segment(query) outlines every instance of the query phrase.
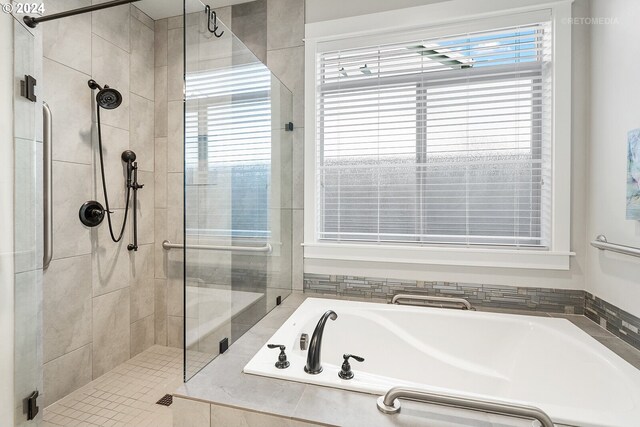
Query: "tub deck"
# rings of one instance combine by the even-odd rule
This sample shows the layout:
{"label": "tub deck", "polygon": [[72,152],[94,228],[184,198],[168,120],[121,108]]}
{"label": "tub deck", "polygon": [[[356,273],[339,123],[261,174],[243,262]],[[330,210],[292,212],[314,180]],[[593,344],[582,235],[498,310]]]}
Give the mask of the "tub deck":
{"label": "tub deck", "polygon": [[[405,401],[401,413],[391,416],[380,413],[376,407],[376,395],[252,375],[243,373],[243,369],[256,353],[307,297],[319,297],[294,292],[239,340],[224,354],[220,356],[175,392],[174,419],[182,418],[185,424],[194,427],[214,425],[225,425],[223,420],[243,417],[247,426],[279,425],[295,426],[314,425],[364,426],[453,426],[457,425],[492,426],[497,425],[506,426],[531,425],[530,421],[517,420],[480,413],[475,413]],[[550,314],[546,313],[509,311],[509,313],[539,316],[565,317],[634,366],[640,370],[640,352],[583,316]],[[274,349],[274,362],[278,354]]]}

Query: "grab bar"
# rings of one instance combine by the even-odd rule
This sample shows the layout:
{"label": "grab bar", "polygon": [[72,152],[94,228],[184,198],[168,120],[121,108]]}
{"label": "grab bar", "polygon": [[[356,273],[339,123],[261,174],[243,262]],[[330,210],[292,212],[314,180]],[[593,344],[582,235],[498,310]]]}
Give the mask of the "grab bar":
{"label": "grab bar", "polygon": [[631,256],[640,257],[640,248],[611,243],[608,242],[606,236],[602,235],[598,235],[595,240],[591,242],[591,246],[601,250],[606,250]]}
{"label": "grab bar", "polygon": [[461,298],[449,297],[436,296],[422,295],[402,294],[398,294],[393,296],[391,303],[393,304],[408,305],[414,305],[416,304],[405,303],[399,302],[402,300],[418,300],[428,302],[440,302],[454,304],[458,304],[462,305],[461,309],[466,310],[474,310],[470,303],[465,299]]}
{"label": "grab bar", "polygon": [[[187,249],[202,250],[227,251],[249,252],[268,253],[272,252],[272,245],[268,243],[263,246],[256,247],[250,246],[233,246],[211,245],[188,245]],[[164,240],[162,245],[165,250],[176,249],[184,249],[184,244],[172,243],[168,240]]]}
{"label": "grab bar", "polygon": [[46,102],[43,102],[43,198],[43,269],[47,269],[52,259],[53,253],[53,212],[52,208],[53,200],[53,191],[52,150],[52,114],[50,108]]}
{"label": "grab bar", "polygon": [[490,400],[482,400],[447,394],[442,394],[429,392],[416,389],[400,387],[394,387],[387,392],[384,396],[380,396],[377,400],[377,406],[380,411],[386,414],[390,414],[399,413],[401,406],[398,399],[403,398],[409,400],[438,405],[484,412],[520,418],[537,420],[544,427],[554,427],[553,421],[545,412],[535,406],[522,405]]}

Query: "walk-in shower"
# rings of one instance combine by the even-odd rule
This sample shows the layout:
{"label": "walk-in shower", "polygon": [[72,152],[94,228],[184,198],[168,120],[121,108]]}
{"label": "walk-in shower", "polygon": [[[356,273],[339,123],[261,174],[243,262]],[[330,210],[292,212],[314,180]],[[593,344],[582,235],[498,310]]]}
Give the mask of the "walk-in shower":
{"label": "walk-in shower", "polygon": [[[233,6],[213,10],[196,0],[179,3],[172,13],[152,18],[156,2],[142,2],[150,12],[117,0],[68,11],[55,1],[42,17],[11,17],[14,40],[14,76],[20,76],[14,89],[15,153],[15,240],[16,354],[24,354],[15,370],[15,419],[23,423],[33,416],[37,421],[51,406],[144,353],[171,355],[173,380],[187,379],[228,348],[291,293],[294,212],[292,188],[293,126],[293,95],[227,25]],[[19,94],[20,83],[24,78],[26,97]],[[49,105],[42,120],[42,101]]]}

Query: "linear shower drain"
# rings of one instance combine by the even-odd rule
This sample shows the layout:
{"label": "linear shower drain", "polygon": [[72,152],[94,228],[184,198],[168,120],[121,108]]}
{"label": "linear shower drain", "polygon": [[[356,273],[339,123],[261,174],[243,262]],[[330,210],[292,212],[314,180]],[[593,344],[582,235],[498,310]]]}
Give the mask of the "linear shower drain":
{"label": "linear shower drain", "polygon": [[166,406],[170,406],[173,402],[173,396],[170,394],[166,394],[160,399],[155,403],[157,404]]}

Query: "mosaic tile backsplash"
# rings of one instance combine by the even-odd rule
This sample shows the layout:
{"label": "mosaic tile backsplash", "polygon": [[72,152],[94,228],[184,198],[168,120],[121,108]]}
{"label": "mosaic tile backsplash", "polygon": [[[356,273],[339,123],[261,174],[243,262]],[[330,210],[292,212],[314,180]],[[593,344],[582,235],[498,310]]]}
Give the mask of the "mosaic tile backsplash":
{"label": "mosaic tile backsplash", "polygon": [[597,323],[632,346],[640,350],[640,318],[633,315],[595,296],[588,292],[585,292],[585,316]]}
{"label": "mosaic tile backsplash", "polygon": [[473,306],[502,309],[513,309],[584,315],[640,351],[640,318],[633,315],[583,290],[572,290],[491,285],[445,282],[409,281],[381,278],[315,274],[304,273],[304,292],[356,298],[391,300],[394,294],[404,293],[463,298],[469,301]]}
{"label": "mosaic tile backsplash", "polygon": [[402,281],[390,279],[332,275],[304,274],[304,292],[364,298],[374,298],[390,300],[395,294],[402,293],[423,294],[436,296],[459,297],[466,299],[474,306],[508,309],[521,309],[556,313],[575,314],[584,314],[585,296],[583,291],[577,290],[568,290],[490,285],[463,283],[415,281]]}

